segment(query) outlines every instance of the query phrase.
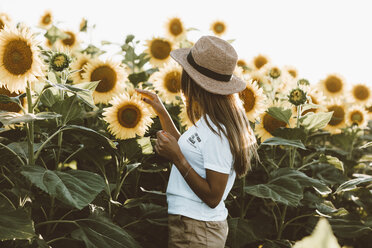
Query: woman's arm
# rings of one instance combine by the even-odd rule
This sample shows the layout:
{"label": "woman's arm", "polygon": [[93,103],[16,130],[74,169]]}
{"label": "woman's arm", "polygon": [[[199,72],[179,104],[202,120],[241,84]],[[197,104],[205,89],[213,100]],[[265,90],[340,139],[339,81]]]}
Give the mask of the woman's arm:
{"label": "woman's arm", "polygon": [[158,139],[155,148],[156,152],[161,155],[168,158],[172,161],[183,176],[185,180],[197,196],[211,208],[215,208],[220,202],[223,196],[226,186],[228,179],[229,174],[220,173],[212,170],[206,169],[206,179],[202,178],[189,164],[182,153],[177,142],[174,137],[160,130],[157,134]]}
{"label": "woman's arm", "polygon": [[142,100],[146,103],[150,104],[155,111],[159,118],[161,123],[162,129],[169,133],[178,140],[180,136],[180,134],[175,125],[169,114],[164,106],[162,102],[159,98],[158,95],[149,91],[140,89],[136,89],[136,91],[142,95]]}

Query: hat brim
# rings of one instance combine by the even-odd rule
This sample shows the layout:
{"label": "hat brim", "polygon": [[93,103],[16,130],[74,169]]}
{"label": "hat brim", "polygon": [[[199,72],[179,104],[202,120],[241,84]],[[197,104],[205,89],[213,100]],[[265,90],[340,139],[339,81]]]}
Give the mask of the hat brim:
{"label": "hat brim", "polygon": [[173,50],[170,54],[173,59],[180,64],[183,68],[196,83],[201,87],[207,91],[215,94],[224,95],[228,95],[240,92],[246,88],[246,82],[238,77],[232,74],[231,80],[226,82],[213,79],[206,76],[202,74],[195,69],[189,64],[187,60],[187,56],[192,48],[181,48],[179,49]]}

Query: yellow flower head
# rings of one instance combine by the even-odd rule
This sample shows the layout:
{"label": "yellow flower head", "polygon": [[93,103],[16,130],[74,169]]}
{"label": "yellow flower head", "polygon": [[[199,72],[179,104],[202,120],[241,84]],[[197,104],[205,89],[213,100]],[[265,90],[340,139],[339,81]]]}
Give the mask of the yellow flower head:
{"label": "yellow flower head", "polygon": [[365,84],[356,84],[354,85],[353,85],[351,90],[349,94],[351,99],[357,103],[357,104],[361,104],[366,105],[372,104],[372,92],[370,88]]}
{"label": "yellow flower head", "polygon": [[227,28],[227,26],[225,22],[218,20],[216,21],[215,21],[211,24],[210,29],[216,36],[221,36],[226,32]]}
{"label": "yellow flower head", "polygon": [[91,59],[92,61],[92,56],[88,54],[83,53],[79,53],[76,57],[76,60],[73,61],[70,66],[72,71],[76,71],[71,76],[74,84],[80,83],[84,81],[83,75],[85,72],[85,64],[86,66]]}
{"label": "yellow flower head", "polygon": [[149,62],[154,66],[162,66],[170,60],[170,53],[172,50],[173,44],[168,39],[160,38],[153,38],[152,40],[148,40],[147,43],[147,48],[145,52],[150,55],[150,60]]}
{"label": "yellow flower head", "polygon": [[53,21],[53,16],[51,11],[47,10],[41,17],[39,21],[39,25],[41,28],[45,28],[46,29],[50,27],[52,25]]}
{"label": "yellow flower head", "polygon": [[155,88],[159,93],[160,97],[162,98],[164,102],[169,103],[174,103],[178,102],[177,97],[180,97],[181,84],[181,80],[182,68],[176,63],[172,61],[162,68],[157,72],[152,75],[150,81],[152,81]]}
{"label": "yellow flower head", "polygon": [[345,86],[345,82],[342,76],[341,76],[337,74],[330,74],[324,79],[320,81],[318,85],[320,90],[322,91],[324,95],[334,98],[334,97],[338,97],[343,96]]}
{"label": "yellow flower head", "polygon": [[6,27],[0,31],[0,80],[11,92],[18,91],[24,91],[27,85],[27,81],[31,82],[37,80],[37,76],[43,76],[44,65],[39,57],[39,51],[37,47],[38,43],[29,29],[24,27],[19,29]]}
{"label": "yellow flower head", "polygon": [[100,82],[93,93],[93,98],[95,103],[102,103],[107,104],[112,98],[114,96],[120,93],[124,90],[125,86],[124,81],[126,80],[127,76],[124,69],[119,62],[115,62],[110,60],[103,61],[97,58],[87,63],[84,67],[83,80],[87,82],[98,81]]}
{"label": "yellow flower head", "polygon": [[362,107],[364,106],[356,105],[347,110],[346,117],[346,122],[348,126],[350,126],[354,124],[358,125],[360,128],[364,128],[367,126],[368,122],[368,112]]}
{"label": "yellow flower head", "polygon": [[325,99],[326,99],[322,92],[319,91],[316,87],[312,86],[310,86],[310,88],[307,93],[307,99],[308,97],[307,103],[311,103],[319,106],[318,108],[314,108],[308,109],[302,112],[302,115],[304,115],[310,112],[316,113],[324,111],[326,111],[325,107],[324,109]]}
{"label": "yellow flower head", "polygon": [[282,72],[283,70],[284,72],[289,74],[293,79],[297,79],[298,77],[298,71],[295,67],[291,66],[285,66],[282,68]]}
{"label": "yellow flower head", "polygon": [[75,32],[67,30],[64,30],[66,31],[62,31],[66,34],[67,37],[63,39],[60,39],[56,41],[56,46],[57,50],[69,51],[73,52],[79,48],[80,44],[77,34]]}
{"label": "yellow flower head", "polygon": [[[269,138],[273,137],[273,134],[276,129],[283,127],[288,127],[288,124],[273,117],[266,112],[263,112],[260,116],[260,122],[255,128],[255,132],[257,136],[261,138],[261,142],[262,142]],[[272,103],[269,107],[280,107],[279,103],[274,102],[276,103]]]}
{"label": "yellow flower head", "polygon": [[250,121],[254,123],[256,122],[256,118],[265,111],[265,104],[266,98],[261,87],[260,89],[255,81],[248,81],[246,87],[243,91],[239,92],[239,96],[243,103],[243,106],[245,110],[247,117]]}
{"label": "yellow flower head", "polygon": [[346,107],[342,104],[340,100],[331,99],[326,105],[326,108],[328,112],[334,111],[331,119],[327,126],[324,129],[329,131],[330,133],[335,134],[340,133],[342,128],[346,127]]}
{"label": "yellow flower head", "polygon": [[255,56],[251,62],[252,66],[253,69],[258,70],[262,68],[270,62],[270,60],[267,56],[260,54],[256,56]]}
{"label": "yellow flower head", "polygon": [[189,118],[187,114],[186,105],[182,104],[181,106],[180,104],[181,108],[180,112],[178,116],[180,119],[182,127],[183,126],[185,126],[186,130],[192,126],[193,126],[193,124]]}
{"label": "yellow flower head", "polygon": [[180,18],[176,17],[173,17],[167,21],[165,25],[166,29],[167,35],[170,39],[177,40],[179,40],[185,37],[186,33],[186,29],[185,29],[183,24]]}
{"label": "yellow flower head", "polygon": [[136,137],[136,135],[143,136],[153,121],[150,116],[151,115],[148,108],[140,98],[140,97],[134,94],[131,98],[128,94],[124,93],[123,94],[116,96],[110,101],[111,107],[105,108],[104,113],[103,111],[104,120],[109,124],[108,128],[111,133],[118,139],[127,139]]}

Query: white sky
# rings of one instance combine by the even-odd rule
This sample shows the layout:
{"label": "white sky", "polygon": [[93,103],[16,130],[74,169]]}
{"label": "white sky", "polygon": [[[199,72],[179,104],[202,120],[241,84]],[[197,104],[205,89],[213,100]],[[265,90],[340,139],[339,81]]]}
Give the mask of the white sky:
{"label": "white sky", "polygon": [[301,77],[309,79],[312,83],[316,83],[330,73],[340,73],[348,83],[358,83],[363,82],[372,86],[371,74],[372,70],[372,23],[371,4],[369,0],[229,0],[127,0],[93,0],[89,1],[75,0],[0,0],[0,12],[7,12],[14,21],[21,21],[31,26],[35,26],[46,9],[51,10],[56,20],[61,22],[60,26],[77,31],[81,19],[85,17],[90,25],[96,24],[96,28],[90,37],[94,43],[104,40],[122,42],[127,34],[134,34],[139,39],[143,41],[150,39],[154,36],[164,36],[165,32],[164,24],[171,17],[177,16],[181,18],[187,28],[193,27],[201,30],[189,32],[189,36],[194,42],[202,35],[211,34],[209,27],[214,20],[221,20],[227,23],[228,29],[224,39],[235,39],[233,44],[240,57],[248,61],[258,54],[264,54],[270,57],[273,63],[279,66],[292,65],[298,69]]}

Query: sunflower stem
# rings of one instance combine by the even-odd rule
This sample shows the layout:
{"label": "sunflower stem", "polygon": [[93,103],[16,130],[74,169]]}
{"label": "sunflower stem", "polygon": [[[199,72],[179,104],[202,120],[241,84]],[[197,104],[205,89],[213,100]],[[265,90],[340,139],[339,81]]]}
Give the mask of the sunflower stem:
{"label": "sunflower stem", "polygon": [[[30,166],[31,165],[34,165],[34,123],[35,122],[31,121],[27,124],[28,140],[28,153],[29,157],[28,157]],[[27,81],[26,94],[28,105],[28,110],[29,114],[33,114],[33,110],[32,97],[30,85],[29,81]]]}

